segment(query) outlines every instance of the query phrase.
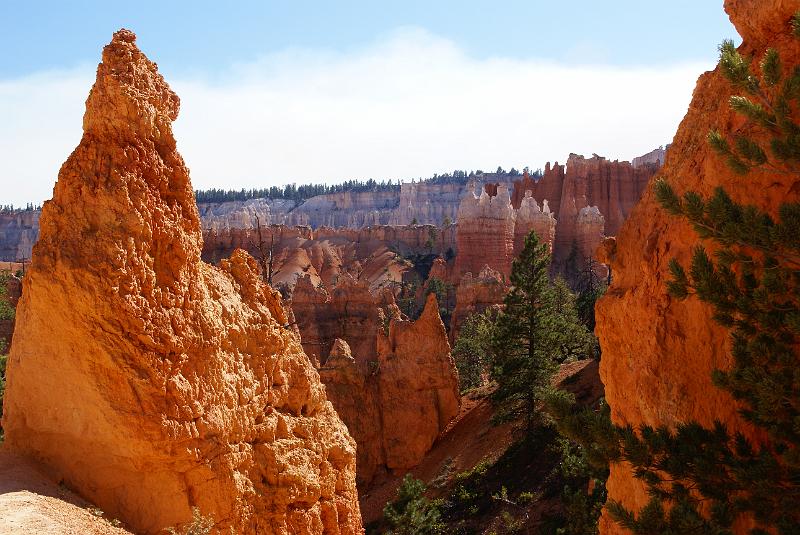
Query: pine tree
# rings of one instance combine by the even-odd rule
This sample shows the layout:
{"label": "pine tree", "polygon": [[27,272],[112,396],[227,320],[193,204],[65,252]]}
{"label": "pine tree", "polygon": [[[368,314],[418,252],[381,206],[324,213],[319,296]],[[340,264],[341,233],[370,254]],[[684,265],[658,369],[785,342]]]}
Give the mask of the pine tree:
{"label": "pine tree", "polygon": [[428,500],[425,496],[426,486],[422,481],[415,479],[407,473],[397,491],[397,499],[385,506],[383,513],[391,528],[387,533],[391,535],[438,535],[444,532],[444,525],[441,521],[441,514],[439,510],[439,501]]}
{"label": "pine tree", "polygon": [[557,351],[558,342],[556,337],[557,315],[554,305],[554,294],[548,276],[550,257],[547,245],[540,242],[534,231],[526,237],[524,248],[519,257],[513,262],[510,280],[512,287],[504,300],[504,308],[497,319],[492,342],[494,357],[492,374],[498,385],[494,395],[498,405],[498,418],[525,416],[526,430],[530,431],[537,420],[537,405],[549,387],[551,378],[556,369]]}
{"label": "pine tree", "polygon": [[465,392],[482,384],[488,368],[488,358],[491,353],[491,342],[494,325],[494,314],[492,310],[487,310],[481,313],[476,313],[469,316],[459,331],[458,336],[453,347],[452,354],[458,370],[461,392]]}
{"label": "pine tree", "polygon": [[553,355],[557,362],[562,363],[568,360],[576,360],[594,357],[598,352],[596,339],[583,323],[578,313],[578,298],[570,289],[565,279],[558,277],[553,285],[553,306],[555,314],[555,328],[553,333],[554,347]]}

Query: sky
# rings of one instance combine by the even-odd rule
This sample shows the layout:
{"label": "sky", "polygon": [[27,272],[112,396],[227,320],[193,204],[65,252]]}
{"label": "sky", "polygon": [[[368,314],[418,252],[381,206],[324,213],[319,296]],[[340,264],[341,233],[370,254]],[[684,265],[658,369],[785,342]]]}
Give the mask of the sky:
{"label": "sky", "polygon": [[625,0],[521,1],[431,0],[244,1],[28,2],[0,0],[0,77],[0,204],[39,203],[50,197],[61,164],[80,140],[84,105],[102,49],[115,30],[125,26],[138,34],[137,42],[181,98],[181,113],[173,128],[195,188],[246,188],[306,182],[336,182],[347,179],[411,179],[459,169],[540,168],[548,161],[565,160],[571,152],[627,160],[670,142],[687,107],[698,75],[714,66],[719,42],[737,36],[722,9],[722,0]]}

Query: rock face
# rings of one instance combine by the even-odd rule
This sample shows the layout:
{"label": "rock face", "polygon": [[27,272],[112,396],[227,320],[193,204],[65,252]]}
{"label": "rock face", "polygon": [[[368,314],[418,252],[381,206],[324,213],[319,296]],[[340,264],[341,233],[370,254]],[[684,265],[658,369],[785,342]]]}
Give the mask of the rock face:
{"label": "rock face", "polygon": [[451,340],[455,340],[466,319],[473,314],[482,312],[489,308],[502,303],[508,289],[508,285],[500,273],[486,266],[475,277],[469,272],[462,277],[456,289],[456,304],[451,318],[450,333]]}
{"label": "rock face", "polygon": [[435,298],[431,293],[420,318],[414,322],[403,320],[390,291],[373,297],[366,283],[345,279],[329,294],[325,289],[313,286],[309,277],[299,279],[292,296],[292,307],[306,350],[319,364],[320,375],[327,388],[328,396],[358,445],[358,481],[362,491],[378,476],[389,471],[405,470],[416,466],[430,449],[439,433],[458,412],[459,400],[457,373]]}
{"label": "rock face", "polygon": [[462,200],[458,212],[456,241],[458,253],[456,257],[455,274],[459,278],[467,273],[478,274],[486,265],[507,278],[510,274],[513,260],[522,249],[525,238],[531,230],[536,230],[540,238],[552,246],[556,234],[556,220],[550,212],[548,202],[544,201],[541,209],[530,191],[522,198],[518,209],[513,206],[508,186],[504,184],[489,185],[477,196],[470,192],[469,187]]}
{"label": "rock face", "polygon": [[[727,393],[711,384],[712,369],[730,366],[728,333],[713,322],[711,308],[693,298],[680,303],[669,298],[665,285],[669,278],[668,262],[674,257],[686,266],[690,261],[692,248],[700,239],[685,221],[668,215],[657,203],[653,190],[649,187],[618,235],[615,243],[605,243],[605,255],[612,256],[613,284],[597,306],[597,330],[602,348],[601,373],[615,424],[672,425],[693,420],[710,427],[716,419],[726,423],[732,432],[740,431],[752,439],[756,433],[737,416],[737,406]],[[737,93],[718,70],[701,75],[688,111],[667,154],[662,174],[680,195],[690,189],[708,197],[718,185],[724,188],[736,202],[752,204],[776,217],[780,203],[800,201],[795,175],[753,171],[744,179],[730,171],[724,160],[711,151],[705,138],[711,127],[735,132],[743,122],[729,107],[728,98]],[[785,66],[800,62],[800,46],[790,34],[790,19],[800,6],[797,1],[769,0],[726,0],[725,7],[743,39],[740,52],[758,64],[767,47],[776,47]],[[637,511],[648,499],[644,488],[624,465],[613,465],[608,485],[609,497]],[[604,514],[600,531],[605,534],[626,533]]]}
{"label": "rock face", "polygon": [[358,533],[362,531],[355,485],[355,445],[325,395],[324,387],[293,333],[281,326],[288,322],[277,293],[259,282],[255,261],[241,250],[215,268],[202,262],[200,220],[185,165],[177,151],[170,124],[178,115],[179,99],[136,46],[134,33],[121,29],[104,49],[95,84],[87,100],[82,141],[61,168],[53,199],[43,206],[40,235],[26,278],[8,370],[3,424],[8,447],[45,464],[55,477],[139,533],[153,533],[189,522],[193,505],[215,520],[215,530],[242,533]]}
{"label": "rock face", "polygon": [[510,202],[510,198],[507,186],[502,185],[493,196],[485,190],[478,196],[467,193],[462,200],[458,215],[457,247],[460,252],[456,259],[456,273],[458,277],[468,272],[477,274],[486,264],[506,276],[509,274],[514,253],[514,240],[515,214]]}
{"label": "rock face", "polygon": [[409,225],[416,220],[418,224],[424,225],[429,224],[439,226],[445,226],[445,221],[455,222],[464,185],[458,183],[440,184],[421,183],[405,183],[401,184],[399,203],[397,209],[393,211],[389,221],[391,225]]}
{"label": "rock face", "polygon": [[634,158],[631,163],[634,168],[639,168],[648,165],[656,165],[660,168],[663,164],[666,156],[666,152],[669,148],[669,144],[667,147],[660,147],[642,156]]}

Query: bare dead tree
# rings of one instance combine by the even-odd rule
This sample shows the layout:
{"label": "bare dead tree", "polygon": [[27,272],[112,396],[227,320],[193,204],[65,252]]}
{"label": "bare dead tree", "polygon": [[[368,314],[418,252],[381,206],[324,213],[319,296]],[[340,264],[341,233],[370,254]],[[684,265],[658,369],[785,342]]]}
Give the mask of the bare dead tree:
{"label": "bare dead tree", "polygon": [[259,216],[256,216],[256,229],[258,242],[254,243],[250,239],[250,248],[257,250],[257,260],[261,268],[262,276],[263,280],[272,287],[274,260],[274,233],[270,229],[270,240],[268,246],[265,240],[263,234]]}

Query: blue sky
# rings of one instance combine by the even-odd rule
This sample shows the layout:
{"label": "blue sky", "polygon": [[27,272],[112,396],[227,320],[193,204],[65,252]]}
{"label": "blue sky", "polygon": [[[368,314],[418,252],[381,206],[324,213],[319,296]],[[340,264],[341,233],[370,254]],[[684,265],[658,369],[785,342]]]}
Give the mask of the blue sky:
{"label": "blue sky", "polygon": [[597,153],[626,160],[670,140],[688,104],[697,75],[715,64],[717,43],[736,34],[717,0],[631,1],[402,1],[93,2],[76,0],[69,2],[3,2],[0,13],[0,103],[0,181],[0,204],[48,198],[59,166],[79,140],[83,106],[101,50],[115,29],[125,26],[137,32],[139,46],[155,61],[184,103],[175,130],[196,187],[253,187],[293,181],[335,181],[347,178],[410,178],[458,168],[543,167],[546,160],[564,160],[570,152]]}

